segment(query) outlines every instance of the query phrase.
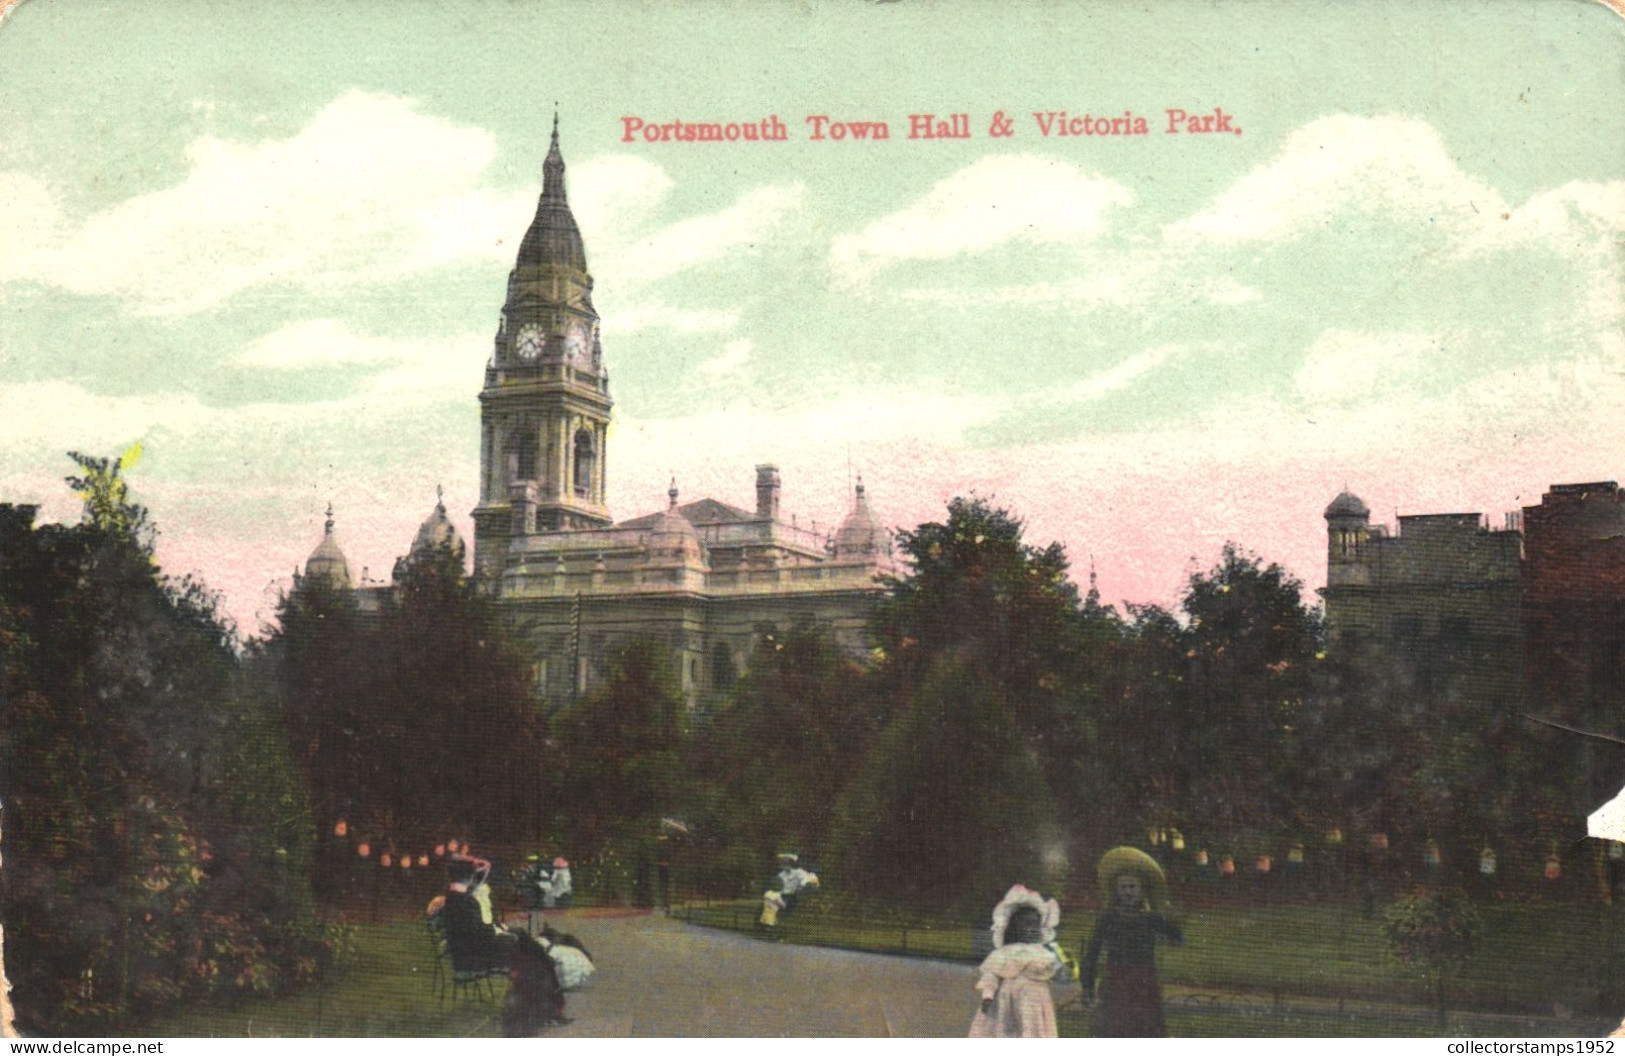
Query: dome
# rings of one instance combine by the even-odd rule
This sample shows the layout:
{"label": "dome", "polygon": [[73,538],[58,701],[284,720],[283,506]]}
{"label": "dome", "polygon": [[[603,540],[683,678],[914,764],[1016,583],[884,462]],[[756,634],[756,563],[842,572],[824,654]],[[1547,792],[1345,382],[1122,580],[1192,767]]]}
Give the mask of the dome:
{"label": "dome", "polygon": [[420,525],[410,549],[411,556],[416,557],[444,546],[449,547],[460,562],[466,552],[466,546],[455,526],[448,518],[441,494],[437,488],[437,503],[433,511]]}
{"label": "dome", "polygon": [[1357,496],[1345,489],[1329,504],[1324,513],[1324,518],[1330,520],[1337,518],[1356,518],[1363,519],[1369,517],[1369,510],[1365,503]]}
{"label": "dome", "polygon": [[853,507],[837,531],[835,538],[835,552],[837,557],[868,556],[889,551],[889,538],[885,530],[876,523],[867,503],[864,486],[860,478],[856,484]]}
{"label": "dome", "polygon": [[556,116],[550,149],[544,164],[544,186],[535,217],[520,246],[517,262],[520,267],[550,265],[586,272],[587,266],[583,240],[566,198],[564,175],[565,167],[559,145]]}
{"label": "dome", "polygon": [[668,493],[670,502],[667,510],[662,513],[651,528],[648,537],[646,554],[642,562],[646,565],[692,564],[704,566],[705,561],[703,545],[693,524],[677,510],[677,489],[674,481]]}
{"label": "dome", "polygon": [[305,567],[305,582],[315,584],[320,584],[332,589],[350,589],[351,582],[347,561],[334,536],[334,523],[332,507],[328,505],[324,537],[308,558]]}

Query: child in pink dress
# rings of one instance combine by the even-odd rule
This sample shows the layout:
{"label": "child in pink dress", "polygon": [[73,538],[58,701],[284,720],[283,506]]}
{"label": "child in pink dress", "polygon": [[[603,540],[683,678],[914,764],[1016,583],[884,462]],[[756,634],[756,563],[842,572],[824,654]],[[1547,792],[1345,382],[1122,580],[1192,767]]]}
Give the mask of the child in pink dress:
{"label": "child in pink dress", "polygon": [[996,949],[982,962],[977,986],[983,999],[970,1031],[970,1037],[1058,1037],[1055,1012],[1049,982],[1063,970],[1063,963],[1052,947],[1060,910],[1054,900],[1045,901],[1037,893],[1017,884],[994,911],[993,938]]}

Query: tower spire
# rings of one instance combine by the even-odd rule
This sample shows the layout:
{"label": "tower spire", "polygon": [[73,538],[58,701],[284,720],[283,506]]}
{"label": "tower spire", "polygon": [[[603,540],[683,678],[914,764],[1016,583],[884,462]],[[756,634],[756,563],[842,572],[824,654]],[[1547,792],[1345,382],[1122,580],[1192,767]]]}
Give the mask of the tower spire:
{"label": "tower spire", "polygon": [[564,178],[565,165],[560,147],[557,109],[555,109],[554,119],[549,150],[544,162],[544,179],[543,198],[564,201],[566,197]]}

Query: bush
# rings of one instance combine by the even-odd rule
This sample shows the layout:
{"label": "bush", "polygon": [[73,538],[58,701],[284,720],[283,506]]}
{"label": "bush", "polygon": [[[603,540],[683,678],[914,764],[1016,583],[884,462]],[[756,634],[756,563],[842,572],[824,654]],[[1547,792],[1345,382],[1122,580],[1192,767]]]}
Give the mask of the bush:
{"label": "bush", "polygon": [[1383,930],[1396,960],[1423,973],[1432,984],[1440,1025],[1444,1025],[1446,1013],[1446,980],[1449,973],[1470,958],[1481,930],[1478,914],[1466,900],[1454,894],[1423,889],[1390,905],[1385,912]]}

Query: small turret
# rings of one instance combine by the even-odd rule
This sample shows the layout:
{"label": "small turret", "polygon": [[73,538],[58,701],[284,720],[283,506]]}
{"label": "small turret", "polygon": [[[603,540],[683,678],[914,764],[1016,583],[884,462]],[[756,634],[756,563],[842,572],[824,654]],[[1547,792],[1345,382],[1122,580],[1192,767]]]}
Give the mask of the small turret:
{"label": "small turret", "polygon": [[673,478],[668,494],[669,505],[652,527],[647,538],[645,553],[640,563],[644,569],[668,569],[708,571],[705,551],[696,528],[678,509],[678,491]]}
{"label": "small turret", "polygon": [[335,590],[348,590],[352,585],[346,557],[338,546],[334,534],[335,523],[332,504],[328,504],[326,512],[324,537],[308,558],[305,565],[304,582],[311,585],[318,585]]}
{"label": "small turret", "polygon": [[433,511],[420,525],[410,549],[410,556],[415,559],[425,555],[443,546],[450,548],[460,564],[463,560],[466,550],[465,543],[454,525],[449,519],[443,499],[443,489],[437,485],[437,502]]}
{"label": "small turret", "polygon": [[837,561],[861,561],[889,568],[892,563],[891,534],[876,522],[869,508],[864,485],[860,475],[855,484],[853,505],[834,536],[834,553]]}
{"label": "small turret", "polygon": [[1328,539],[1328,584],[1339,585],[1356,581],[1360,575],[1355,566],[1360,562],[1363,549],[1371,535],[1368,505],[1345,487],[1326,508],[1323,515],[1327,523]]}

